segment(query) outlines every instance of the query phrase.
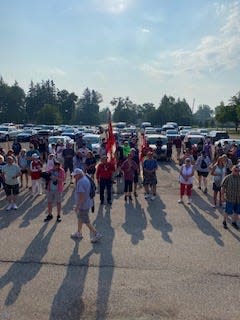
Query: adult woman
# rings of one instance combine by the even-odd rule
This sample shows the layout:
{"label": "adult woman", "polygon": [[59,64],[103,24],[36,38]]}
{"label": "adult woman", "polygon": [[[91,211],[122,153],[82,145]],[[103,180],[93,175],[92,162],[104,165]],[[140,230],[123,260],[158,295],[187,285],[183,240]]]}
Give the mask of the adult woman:
{"label": "adult woman", "polygon": [[219,157],[214,165],[211,170],[211,174],[213,177],[213,193],[214,191],[213,198],[213,208],[216,208],[217,202],[217,196],[219,193],[219,205],[221,208],[222,204],[222,200],[221,185],[222,181],[225,176],[226,170],[225,171],[224,161],[223,157]]}
{"label": "adult woman", "polygon": [[192,188],[194,171],[194,167],[191,163],[191,159],[190,158],[186,158],[183,165],[181,166],[179,179],[180,183],[180,201],[179,199],[178,203],[183,203],[183,197],[185,193],[185,191],[188,197],[188,204],[192,203],[191,202]]}
{"label": "adult woman", "polygon": [[96,158],[94,156],[93,152],[91,151],[90,150],[87,154],[87,156],[85,164],[86,165],[85,169],[86,173],[88,173],[92,178],[93,179],[94,179],[94,175],[96,171]]}
{"label": "adult woman", "polygon": [[121,170],[123,171],[124,175],[124,179],[125,185],[124,189],[125,195],[125,201],[127,201],[127,197],[129,197],[129,200],[132,200],[132,194],[131,196],[132,191],[133,183],[135,175],[135,172],[139,172],[139,167],[133,159],[134,153],[132,152],[131,151],[126,160],[125,160],[121,166]]}
{"label": "adult woman", "polygon": [[204,193],[207,193],[207,177],[209,173],[209,166],[211,163],[211,161],[209,157],[205,152],[206,151],[202,151],[201,155],[197,158],[196,164],[195,164],[198,175],[198,184],[199,184],[198,188],[201,189],[201,184],[203,179],[204,190]]}
{"label": "adult woman", "polygon": [[231,174],[231,172],[233,165],[232,160],[229,158],[228,157],[226,154],[223,154],[221,158],[222,158],[225,169],[225,171],[226,175]]}

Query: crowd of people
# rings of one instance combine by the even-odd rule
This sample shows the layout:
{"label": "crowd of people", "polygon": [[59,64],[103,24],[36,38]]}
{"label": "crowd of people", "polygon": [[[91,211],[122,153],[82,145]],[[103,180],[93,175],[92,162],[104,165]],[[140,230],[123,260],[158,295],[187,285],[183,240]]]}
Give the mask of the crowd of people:
{"label": "crowd of people", "polygon": [[[158,168],[157,153],[162,144],[160,140],[156,142],[156,148],[151,148],[143,135],[140,142],[137,136],[133,135],[128,140],[116,141],[116,147],[114,153],[114,161],[110,161],[107,152],[107,137],[102,137],[98,160],[82,136],[75,143],[68,141],[65,147],[61,141],[49,146],[46,138],[35,138],[30,142],[27,150],[22,147],[21,143],[13,141],[12,146],[7,151],[0,147],[0,185],[5,191],[7,202],[6,210],[17,210],[17,196],[22,188],[29,188],[34,196],[42,195],[44,187],[46,189],[47,201],[47,215],[43,221],[47,222],[53,219],[53,203],[57,208],[57,222],[61,222],[61,206],[64,187],[68,180],[71,185],[75,182],[75,209],[78,221],[77,230],[71,236],[78,239],[82,238],[82,229],[83,223],[89,228],[92,242],[99,241],[102,236],[90,222],[89,211],[94,209],[94,199],[91,195],[93,183],[99,184],[100,205],[112,205],[112,186],[120,176],[124,178],[124,200],[127,202],[138,196],[139,177],[141,176],[146,199],[153,202],[157,195],[157,176],[156,172]],[[172,160],[172,148],[176,147],[176,159],[180,167],[179,179],[180,191],[179,203],[183,203],[186,193],[188,205],[192,203],[192,191],[195,174],[197,178],[198,189],[202,189],[204,193],[208,193],[208,175],[212,176],[213,206],[226,207],[223,222],[224,228],[228,228],[227,222],[228,215],[232,216],[231,222],[233,227],[238,229],[237,219],[240,212],[240,160],[237,154],[233,152],[235,146],[227,146],[226,142],[222,148],[218,144],[214,150],[209,139],[203,139],[201,145],[195,146],[188,140],[183,142],[180,138],[168,141],[168,161]]]}

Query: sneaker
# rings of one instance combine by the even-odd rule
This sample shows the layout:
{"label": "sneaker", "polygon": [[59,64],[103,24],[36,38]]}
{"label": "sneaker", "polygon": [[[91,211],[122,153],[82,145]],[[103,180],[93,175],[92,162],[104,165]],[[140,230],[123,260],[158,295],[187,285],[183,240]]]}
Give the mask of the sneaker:
{"label": "sneaker", "polygon": [[144,197],[146,198],[144,199],[148,199],[150,196],[147,192]]}
{"label": "sneaker", "polygon": [[156,196],[154,195],[150,198],[152,201],[156,199]]}
{"label": "sneaker", "polygon": [[12,208],[12,203],[10,203],[6,208],[7,211],[10,211]]}
{"label": "sneaker", "polygon": [[82,233],[81,233],[77,231],[77,232],[71,234],[71,238],[74,239],[83,239]]}
{"label": "sneaker", "polygon": [[178,201],[179,204],[182,204],[183,202],[180,198]]}
{"label": "sneaker", "polygon": [[12,209],[15,210],[19,209],[18,208],[16,204],[14,202],[12,205]]}
{"label": "sneaker", "polygon": [[192,201],[191,198],[189,198],[187,204],[191,204]]}
{"label": "sneaker", "polygon": [[227,223],[224,219],[223,224],[224,229],[228,229]]}
{"label": "sneaker", "polygon": [[239,227],[237,223],[236,222],[232,222],[232,226],[237,230],[239,230]]}
{"label": "sneaker", "polygon": [[44,220],[44,222],[45,222],[49,221],[53,219],[53,215],[52,214],[48,214]]}
{"label": "sneaker", "polygon": [[57,219],[56,220],[58,223],[62,221],[61,216],[57,216]]}
{"label": "sneaker", "polygon": [[96,234],[92,236],[91,241],[93,243],[95,243],[99,241],[103,236],[101,233],[96,233]]}

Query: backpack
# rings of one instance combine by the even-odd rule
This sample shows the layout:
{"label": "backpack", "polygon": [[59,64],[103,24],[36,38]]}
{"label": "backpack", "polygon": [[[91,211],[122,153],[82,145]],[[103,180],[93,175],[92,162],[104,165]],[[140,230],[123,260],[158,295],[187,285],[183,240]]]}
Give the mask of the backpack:
{"label": "backpack", "polygon": [[201,164],[201,169],[206,169],[207,167],[207,165],[204,159],[202,159]]}
{"label": "backpack", "polygon": [[90,190],[89,195],[92,200],[95,196],[96,194],[96,185],[93,179],[87,174],[86,175],[86,176],[88,179],[90,183]]}

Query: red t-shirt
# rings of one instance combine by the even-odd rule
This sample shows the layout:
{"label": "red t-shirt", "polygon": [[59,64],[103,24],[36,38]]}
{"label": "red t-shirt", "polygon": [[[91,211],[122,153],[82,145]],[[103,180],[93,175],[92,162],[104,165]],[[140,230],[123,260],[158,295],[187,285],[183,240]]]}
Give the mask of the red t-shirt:
{"label": "red t-shirt", "polygon": [[42,165],[40,161],[38,160],[33,160],[30,165],[31,177],[32,180],[36,180],[41,178],[41,173]]}

